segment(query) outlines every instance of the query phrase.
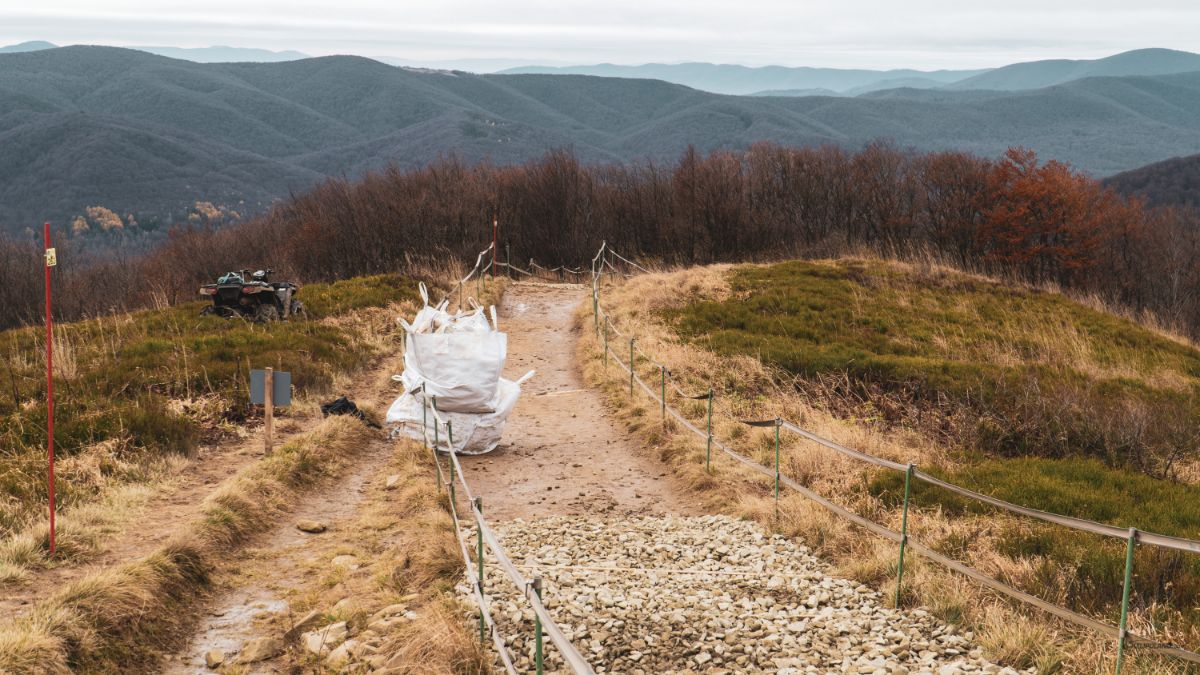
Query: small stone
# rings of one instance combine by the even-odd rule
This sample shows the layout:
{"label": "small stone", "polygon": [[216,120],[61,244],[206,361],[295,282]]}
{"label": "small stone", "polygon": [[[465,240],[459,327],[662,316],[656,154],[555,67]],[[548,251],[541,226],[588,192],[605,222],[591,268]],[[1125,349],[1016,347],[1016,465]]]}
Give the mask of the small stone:
{"label": "small stone", "polygon": [[395,488],[399,483],[400,479],[400,475],[396,474],[387,476],[385,483],[385,488],[390,490]]}
{"label": "small stone", "polygon": [[357,653],[358,640],[350,639],[344,642],[330,653],[325,660],[326,664],[334,668],[339,668],[346,665]]}
{"label": "small stone", "polygon": [[225,654],[223,650],[219,649],[211,649],[206,652],[204,656],[206,666],[210,669],[215,669],[221,666],[225,660]]}
{"label": "small stone", "polygon": [[403,614],[407,609],[406,605],[397,603],[385,607],[375,612],[370,618],[370,622],[373,622],[393,616]]}
{"label": "small stone", "polygon": [[276,657],[284,651],[284,644],[282,639],[271,637],[253,639],[244,645],[239,655],[238,662],[244,664],[253,663],[270,659]]}
{"label": "small stone", "polygon": [[358,568],[358,560],[356,556],[350,555],[340,555],[333,558],[331,562],[331,566],[353,570]]}
{"label": "small stone", "polygon": [[290,629],[284,634],[284,639],[288,641],[293,640],[302,633],[316,625],[320,620],[323,615],[319,610],[312,610],[302,618]]}
{"label": "small stone", "polygon": [[346,597],[338,601],[331,609],[331,613],[340,616],[344,616],[356,612],[360,607],[359,601],[352,597]]}
{"label": "small stone", "polygon": [[319,655],[330,652],[346,640],[349,632],[345,621],[332,624],[318,630],[306,633],[302,637],[302,643],[307,651]]}
{"label": "small stone", "polygon": [[327,528],[325,524],[318,521],[305,519],[297,522],[296,525],[297,529],[307,533],[323,533]]}

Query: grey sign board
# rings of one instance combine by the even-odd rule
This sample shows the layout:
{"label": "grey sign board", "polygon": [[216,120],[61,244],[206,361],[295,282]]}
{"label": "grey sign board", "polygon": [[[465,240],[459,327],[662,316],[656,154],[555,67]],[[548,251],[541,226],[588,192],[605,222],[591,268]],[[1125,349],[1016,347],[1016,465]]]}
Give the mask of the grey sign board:
{"label": "grey sign board", "polygon": [[[276,407],[284,407],[291,405],[291,377],[290,372],[282,371],[273,371],[272,403]],[[250,374],[250,403],[258,405],[265,404],[265,371],[260,369],[251,369]]]}

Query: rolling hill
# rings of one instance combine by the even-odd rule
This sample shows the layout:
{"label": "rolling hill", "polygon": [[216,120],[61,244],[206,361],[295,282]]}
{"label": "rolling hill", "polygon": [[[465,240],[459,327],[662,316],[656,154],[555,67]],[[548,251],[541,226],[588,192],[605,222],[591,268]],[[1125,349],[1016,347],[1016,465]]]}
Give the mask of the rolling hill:
{"label": "rolling hill", "polygon": [[740,97],[712,94],[657,80],[558,75],[486,75],[398,68],[360,57],[327,57],[275,63],[198,64],[119,48],[71,47],[0,55],[0,213],[0,230],[14,232],[47,218],[62,222],[91,205],[102,205],[152,226],[174,222],[197,199],[229,205],[243,213],[260,211],[277,198],[331,176],[353,176],[393,163],[410,168],[451,153],[467,161],[522,162],[558,147],[569,147],[585,161],[674,160],[691,143],[701,151],[745,147],[760,140],[796,145],[836,144],[853,149],[880,137],[919,149],[961,149],[995,157],[1011,145],[1024,145],[1103,176],[1186,152],[1200,152],[1200,73],[1142,77],[1091,78],[1030,92],[998,92],[898,89],[855,97]]}
{"label": "rolling hill", "polygon": [[970,89],[1005,90],[1010,91],[1041,88],[1090,77],[1145,75],[1162,75],[1200,71],[1200,54],[1166,49],[1139,49],[1095,60],[1043,60],[1013,64],[992,70],[948,84],[946,88],[959,90]]}
{"label": "rolling hill", "polygon": [[1114,175],[1105,180],[1105,184],[1124,194],[1139,196],[1154,206],[1170,206],[1174,205],[1200,207],[1200,154],[1183,157],[1176,157],[1135,169]]}
{"label": "rolling hill", "polygon": [[984,69],[923,71],[910,69],[878,70],[772,66],[752,67],[738,65],[703,63],[663,64],[654,63],[639,65],[625,65],[605,64],[561,67],[527,66],[502,70],[500,74],[547,74],[649,79],[657,79],[715,93],[738,95],[751,95],[772,92],[789,92],[781,95],[806,95],[813,90],[824,89],[839,93],[860,92],[899,86],[896,82],[923,82],[933,86],[939,86],[986,73]]}

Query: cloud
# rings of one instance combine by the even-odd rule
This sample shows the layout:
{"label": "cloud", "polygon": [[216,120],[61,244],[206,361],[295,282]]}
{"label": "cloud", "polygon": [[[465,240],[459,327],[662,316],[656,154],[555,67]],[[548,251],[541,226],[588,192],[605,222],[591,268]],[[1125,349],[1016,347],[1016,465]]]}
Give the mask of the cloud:
{"label": "cloud", "polygon": [[717,61],[738,63],[859,67],[979,67],[1037,58],[1064,57],[1089,58],[1148,45],[1200,50],[1194,27],[1200,25],[1200,5],[1176,0],[1152,0],[1135,4],[1105,0],[1011,0],[999,6],[996,2],[925,0],[847,0],[837,3],[792,0],[691,1],[613,0],[604,3],[542,0],[402,2],[375,0],[340,0],[333,12],[328,2],[268,0],[177,2],[142,0],[47,0],[0,8],[0,43],[42,38],[60,43],[193,46],[224,45],[300,50],[315,54],[344,53],[424,59],[486,57],[579,62]]}

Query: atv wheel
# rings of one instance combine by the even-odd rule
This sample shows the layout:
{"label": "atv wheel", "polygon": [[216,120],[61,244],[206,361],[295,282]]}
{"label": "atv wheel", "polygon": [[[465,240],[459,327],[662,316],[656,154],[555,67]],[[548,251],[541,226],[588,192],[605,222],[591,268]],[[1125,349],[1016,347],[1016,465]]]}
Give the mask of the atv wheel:
{"label": "atv wheel", "polygon": [[215,311],[213,305],[206,305],[200,312],[200,316],[205,316],[212,315]]}
{"label": "atv wheel", "polygon": [[258,323],[266,323],[275,321],[279,319],[279,313],[274,304],[268,303],[262,303],[256,307],[254,315],[254,321]]}
{"label": "atv wheel", "polygon": [[289,316],[304,318],[307,318],[306,310],[302,302],[295,300],[293,300],[290,305]]}

